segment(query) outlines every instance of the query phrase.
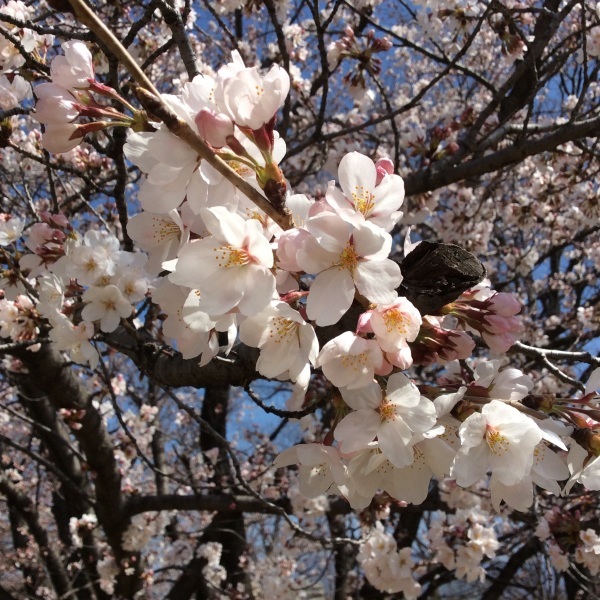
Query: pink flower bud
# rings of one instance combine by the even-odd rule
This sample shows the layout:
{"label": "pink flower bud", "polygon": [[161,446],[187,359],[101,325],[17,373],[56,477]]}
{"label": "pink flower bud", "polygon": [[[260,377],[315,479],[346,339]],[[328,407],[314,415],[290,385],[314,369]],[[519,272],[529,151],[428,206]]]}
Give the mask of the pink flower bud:
{"label": "pink flower bud", "polygon": [[378,160],[375,164],[377,176],[376,181],[376,186],[379,185],[386,175],[394,173],[394,164],[389,158],[383,158]]}
{"label": "pink flower bud", "polygon": [[234,132],[234,125],[231,119],[225,114],[215,112],[209,109],[203,109],[196,115],[195,120],[200,135],[208,143],[215,148],[221,148],[227,145],[227,140],[228,136],[232,136]]}
{"label": "pink flower bud", "polygon": [[508,332],[497,334],[491,334],[484,331],[482,334],[482,338],[491,350],[498,353],[504,353],[508,351],[516,341],[516,336],[512,333]]}
{"label": "pink flower bud", "polygon": [[521,309],[521,305],[513,295],[500,292],[495,294],[488,299],[488,309],[498,315],[507,317],[515,315],[519,313]]}
{"label": "pink flower bud", "polygon": [[373,311],[367,311],[361,314],[358,320],[356,330],[356,334],[360,334],[373,333],[373,330],[370,322]]}
{"label": "pink flower bud", "polygon": [[439,354],[440,358],[447,360],[467,359],[472,353],[475,348],[475,341],[467,333],[456,330],[452,330],[448,335],[447,346],[440,349]]}

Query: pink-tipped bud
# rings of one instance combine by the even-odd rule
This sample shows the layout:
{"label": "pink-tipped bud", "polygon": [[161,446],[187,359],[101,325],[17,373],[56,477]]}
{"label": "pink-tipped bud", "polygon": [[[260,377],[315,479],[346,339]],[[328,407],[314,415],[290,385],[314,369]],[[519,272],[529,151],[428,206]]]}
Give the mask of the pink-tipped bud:
{"label": "pink-tipped bud", "polygon": [[203,109],[195,116],[195,122],[201,137],[209,144],[215,148],[221,148],[227,145],[227,138],[234,135],[234,125],[231,119],[225,114],[215,112],[209,109]]}
{"label": "pink-tipped bud", "polygon": [[373,329],[371,325],[371,317],[374,311],[370,310],[363,313],[359,317],[356,329],[356,335],[360,334],[373,333]]}
{"label": "pink-tipped bud", "polygon": [[280,294],[280,300],[289,304],[291,304],[295,302],[303,297],[307,296],[309,292],[308,291],[294,290],[284,294]]}
{"label": "pink-tipped bud", "polygon": [[388,158],[383,158],[378,160],[375,164],[377,174],[376,185],[379,185],[383,179],[386,175],[394,173],[394,165],[392,161]]}
{"label": "pink-tipped bud", "polygon": [[508,317],[519,314],[521,310],[521,305],[517,299],[513,295],[508,293],[498,292],[493,295],[487,300],[488,304],[488,309],[498,315]]}

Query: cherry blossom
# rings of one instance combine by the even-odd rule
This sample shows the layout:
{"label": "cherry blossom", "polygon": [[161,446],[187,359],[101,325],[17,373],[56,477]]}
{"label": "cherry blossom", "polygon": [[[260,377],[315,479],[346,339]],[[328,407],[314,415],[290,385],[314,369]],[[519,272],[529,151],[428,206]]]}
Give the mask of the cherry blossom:
{"label": "cherry blossom", "polygon": [[257,67],[246,68],[240,54],[234,50],[232,54],[233,62],[221,68],[217,75],[217,83],[214,93],[215,102],[222,112],[226,113],[238,127],[247,127],[252,130],[257,130],[270,121],[278,110],[283,104],[290,88],[290,81],[288,73],[277,65],[273,65],[266,75],[261,76]]}
{"label": "cherry blossom", "polygon": [[451,475],[462,486],[469,486],[485,475],[487,470],[491,469],[493,476],[501,483],[507,486],[515,485],[531,471],[534,449],[542,438],[542,433],[534,421],[515,408],[497,400],[493,400],[482,408],[481,413],[475,413],[466,419],[460,428],[459,433],[462,445],[456,456]]}
{"label": "cherry blossom", "polygon": [[376,166],[370,158],[357,152],[352,152],[344,156],[339,165],[338,175],[343,194],[333,186],[329,186],[326,197],[327,201],[341,218],[354,225],[358,225],[366,220],[389,232],[402,216],[402,212],[398,211],[404,200],[404,186],[402,178],[397,175],[389,174],[382,169],[385,175],[380,178]]}
{"label": "cherry blossom", "polygon": [[65,55],[60,55],[54,58],[51,65],[51,75],[53,83],[66,89],[72,89],[89,87],[88,79],[94,79],[94,68],[91,54],[85,43],[77,41],[73,42],[64,42],[61,47]]}
{"label": "cherry blossom", "polygon": [[89,363],[91,368],[95,368],[98,364],[99,360],[99,353],[89,341],[94,335],[94,327],[92,323],[84,321],[78,325],[74,325],[65,315],[60,314],[56,314],[51,320],[53,327],[50,332],[50,338],[58,350],[67,351],[72,361],[80,363]]}
{"label": "cherry blossom", "polygon": [[16,107],[23,101],[31,97],[31,86],[24,78],[19,75],[15,75],[9,79],[6,75],[0,74],[0,108],[4,110],[9,110]]}
{"label": "cherry blossom", "polygon": [[300,382],[306,388],[310,374],[310,365],[315,363],[319,348],[315,332],[312,326],[304,321],[301,315],[284,302],[274,302],[259,314],[244,320],[240,328],[240,338],[242,342],[261,349],[260,356],[257,362],[257,370],[266,377],[290,378],[291,380]]}
{"label": "cherry blossom", "polygon": [[321,368],[331,383],[339,387],[343,386],[350,390],[364,387],[370,385],[375,373],[383,369],[389,371],[384,364],[384,360],[382,352],[376,341],[365,339],[350,332],[345,332],[327,343],[321,350],[314,365]]}
{"label": "cherry blossom", "polygon": [[296,257],[299,266],[304,272],[317,275],[311,286],[307,304],[307,315],[319,325],[329,325],[337,322],[350,307],[356,290],[372,302],[388,304],[394,301],[397,296],[396,290],[402,279],[399,266],[387,257],[391,249],[391,237],[381,229],[367,222],[352,227],[333,212],[316,206],[310,212],[306,227],[312,237],[306,238]]}
{"label": "cherry blossom", "polygon": [[366,448],[370,442],[377,438],[381,449],[390,462],[399,469],[412,463],[413,457],[411,442],[415,433],[422,433],[432,428],[436,420],[436,412],[433,403],[426,398],[421,396],[416,386],[402,373],[395,373],[389,377],[385,394],[376,382],[358,389],[340,389],[345,402],[354,410],[338,423],[335,430],[335,438],[339,441],[342,452],[347,453]]}
{"label": "cherry blossom", "polygon": [[175,209],[166,214],[157,214],[145,211],[133,216],[128,222],[127,231],[129,235],[133,240],[137,241],[142,249],[148,252],[148,263],[145,270],[156,276],[162,269],[162,263],[174,259],[181,245],[187,241],[188,234],[184,230],[180,215]]}
{"label": "cherry blossom", "polygon": [[18,217],[12,217],[7,214],[0,214],[0,246],[5,247],[15,242],[21,235],[25,224],[24,220]]}
{"label": "cherry blossom", "polygon": [[101,330],[108,333],[115,330],[118,326],[121,318],[125,318],[131,315],[133,307],[123,296],[120,290],[114,285],[108,285],[104,287],[91,287],[87,289],[82,298],[87,303],[82,312],[82,318],[87,321],[100,321],[100,326]]}
{"label": "cherry blossom", "polygon": [[316,497],[328,491],[334,484],[342,485],[346,477],[345,468],[341,462],[339,452],[336,448],[315,443],[295,446],[289,448],[278,455],[273,464],[276,469],[293,464],[299,464],[299,481],[301,493],[308,497]]}
{"label": "cherry blossom", "polygon": [[[262,228],[256,220],[247,221],[221,207],[203,209],[202,215],[211,235],[181,248],[174,275],[181,281],[185,281],[187,286],[199,289],[202,296],[203,310],[209,314],[219,315],[237,307],[241,313],[249,316],[256,315],[269,304],[275,290],[275,279],[270,270],[273,265],[273,252],[263,234]],[[197,264],[204,264],[203,270],[198,269]]]}

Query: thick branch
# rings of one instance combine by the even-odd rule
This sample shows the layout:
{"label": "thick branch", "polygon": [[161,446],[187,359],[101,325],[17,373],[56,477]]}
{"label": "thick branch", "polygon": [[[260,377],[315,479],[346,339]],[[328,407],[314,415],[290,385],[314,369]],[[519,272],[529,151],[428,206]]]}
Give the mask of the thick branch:
{"label": "thick branch", "polygon": [[508,148],[474,159],[453,167],[449,166],[447,162],[443,161],[433,165],[431,169],[408,176],[404,180],[407,195],[414,195],[438,189],[467,178],[480,176],[523,161],[527,157],[554,150],[562,144],[579,139],[600,134],[600,116],[595,118],[562,126],[556,131],[543,137],[519,142]]}
{"label": "thick branch", "polygon": [[[123,328],[119,328],[113,333],[105,337],[107,343],[132,359],[140,371],[160,385],[175,388],[187,386],[201,388],[213,384],[228,383],[235,386],[243,386],[249,381],[258,376],[255,369],[259,351],[239,344],[227,358],[217,356],[206,365],[200,368],[198,358],[184,359],[181,354],[169,347],[159,344],[148,335],[145,339],[135,339]],[[138,332],[140,336],[144,333]]]}
{"label": "thick branch", "polygon": [[144,88],[138,87],[133,89],[137,98],[146,111],[164,123],[171,133],[183,140],[205,160],[251,200],[272,219],[285,230],[291,228],[291,221],[289,215],[280,213],[265,197],[248,182],[241,177],[204,142],[183,119],[179,118],[158,96],[147,92]]}
{"label": "thick branch", "polygon": [[137,558],[124,551],[121,546],[123,533],[128,525],[128,520],[123,513],[124,501],[121,491],[121,476],[115,460],[113,445],[99,412],[94,407],[88,394],[81,385],[74,372],[51,345],[43,344],[40,350],[35,353],[24,350],[14,353],[35,377],[27,375],[19,379],[19,385],[25,396],[35,398],[45,394],[55,410],[64,408],[83,411],[84,415],[79,422],[80,428],[72,430],[84,454],[90,470],[95,474],[93,479],[96,498],[96,512],[117,561],[123,568],[118,578],[118,589],[124,597],[132,597],[140,584],[137,570],[131,576],[125,573],[125,565],[139,564]]}
{"label": "thick branch", "polygon": [[37,509],[26,495],[16,489],[3,472],[0,472],[0,491],[21,515],[38,546],[40,555],[45,563],[50,578],[58,596],[63,597],[72,592],[68,574],[65,569],[59,554],[49,539],[46,528],[41,524],[38,518]]}
{"label": "thick branch", "polygon": [[[155,496],[133,496],[127,502],[125,508],[125,514],[129,517],[145,512],[178,510],[185,511],[202,511],[217,512],[226,514],[239,513],[272,514],[279,514],[280,511],[253,497],[243,495],[237,496],[226,494],[186,495],[171,494]],[[280,508],[285,508],[286,512],[292,512],[288,501],[276,503]]]}

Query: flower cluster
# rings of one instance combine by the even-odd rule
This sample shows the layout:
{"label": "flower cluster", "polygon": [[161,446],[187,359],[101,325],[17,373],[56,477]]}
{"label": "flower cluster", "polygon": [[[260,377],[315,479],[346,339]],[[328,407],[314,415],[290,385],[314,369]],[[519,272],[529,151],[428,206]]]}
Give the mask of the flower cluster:
{"label": "flower cluster", "polygon": [[21,74],[25,62],[25,58],[14,43],[7,36],[14,37],[24,52],[36,52],[40,55],[44,55],[48,47],[52,45],[53,35],[41,35],[29,29],[21,28],[4,21],[3,16],[23,22],[28,21],[34,15],[34,8],[19,0],[9,0],[0,7],[0,22],[7,31],[9,36],[0,35],[0,110],[9,110],[15,108],[23,101],[31,98],[31,86],[27,79]]}
{"label": "flower cluster", "polygon": [[370,535],[361,546],[358,556],[358,560],[368,580],[379,590],[395,594],[402,593],[406,599],[417,598],[421,590],[421,586],[414,578],[415,567],[410,547],[397,550],[396,543],[393,536],[384,532],[381,522],[377,522],[376,527],[372,529]]}
{"label": "flower cluster", "polygon": [[[146,254],[120,251],[118,238],[111,234],[90,229],[82,238],[63,215],[41,214],[42,221],[29,228],[25,245],[33,253],[24,255],[20,262],[20,271],[29,272],[28,279],[16,280],[15,285],[6,287],[15,295],[14,301],[3,300],[7,313],[1,320],[4,330],[2,335],[17,341],[32,339],[37,335],[42,318],[50,324],[49,338],[59,350],[68,352],[72,360],[95,367],[98,363],[98,354],[90,341],[96,333],[96,325],[105,334],[114,331],[123,319],[131,316],[135,304],[145,298],[151,278],[145,270]],[[24,282],[29,289],[37,287],[35,303],[25,294]]]}
{"label": "flower cluster", "polygon": [[[141,116],[140,112],[135,110],[113,89],[96,81],[91,53],[84,43],[75,41],[62,43],[63,54],[54,58],[51,65],[51,82],[37,85],[34,89],[37,100],[35,116],[36,120],[45,125],[42,142],[47,151],[55,153],[65,153],[79,145],[87,133],[115,126],[128,127],[136,126]],[[110,106],[97,103],[92,94],[104,96],[122,103],[135,114],[129,117]],[[80,117],[92,119],[84,123],[74,122]]]}
{"label": "flower cluster", "polygon": [[[346,153],[338,167],[339,186],[332,180],[320,199],[292,193],[278,165],[286,150],[275,129],[277,110],[284,104],[290,88],[289,75],[275,64],[264,74],[256,67],[247,68],[236,54],[215,76],[201,75],[184,85],[179,95],[162,96],[162,101],[225,161],[292,222],[285,231],[163,124],[150,122],[146,130],[129,133],[125,156],[146,175],[137,194],[143,211],[129,220],[128,233],[150,256],[121,252],[115,236],[90,230],[81,238],[60,216],[46,216],[30,229],[27,245],[33,253],[20,262],[41,292],[36,311],[51,324],[50,339],[74,359],[94,365],[98,358],[89,341],[97,330],[111,334],[148,293],[164,312],[162,332],[186,358],[197,358],[204,366],[220,352],[228,353],[237,341],[258,349],[257,371],[266,378],[293,381],[297,398],[303,396],[317,370],[334,397],[335,417],[322,442],[296,445],[279,454],[275,466],[299,465],[298,489],[309,498],[332,492],[343,495],[356,510],[367,507],[380,489],[401,502],[420,503],[426,498],[432,477],[451,479],[466,488],[489,476],[494,507],[504,503],[523,511],[533,503],[533,484],[558,494],[570,470],[560,454],[571,431],[559,428],[552,419],[536,419],[519,403],[532,389],[532,382],[517,369],[502,369],[499,361],[484,361],[453,381],[450,365],[446,389],[418,386],[403,372],[412,366],[469,358],[476,344],[468,333],[477,332],[492,350],[504,353],[517,339],[520,305],[510,294],[494,292],[483,283],[431,315],[424,315],[398,292],[403,278],[397,261],[391,259],[394,230],[402,216],[404,185],[389,159],[374,161],[359,152]],[[38,115],[57,114],[70,126],[85,105],[95,107],[91,92],[109,92],[94,80],[90,55],[81,44],[72,44],[52,65],[53,82],[40,87]],[[591,447],[572,445],[571,479],[585,483],[582,467]],[[376,560],[372,572],[394,572],[398,564],[382,567]],[[5,225],[5,238],[10,238],[18,224]],[[469,556],[490,556],[490,547]]]}

